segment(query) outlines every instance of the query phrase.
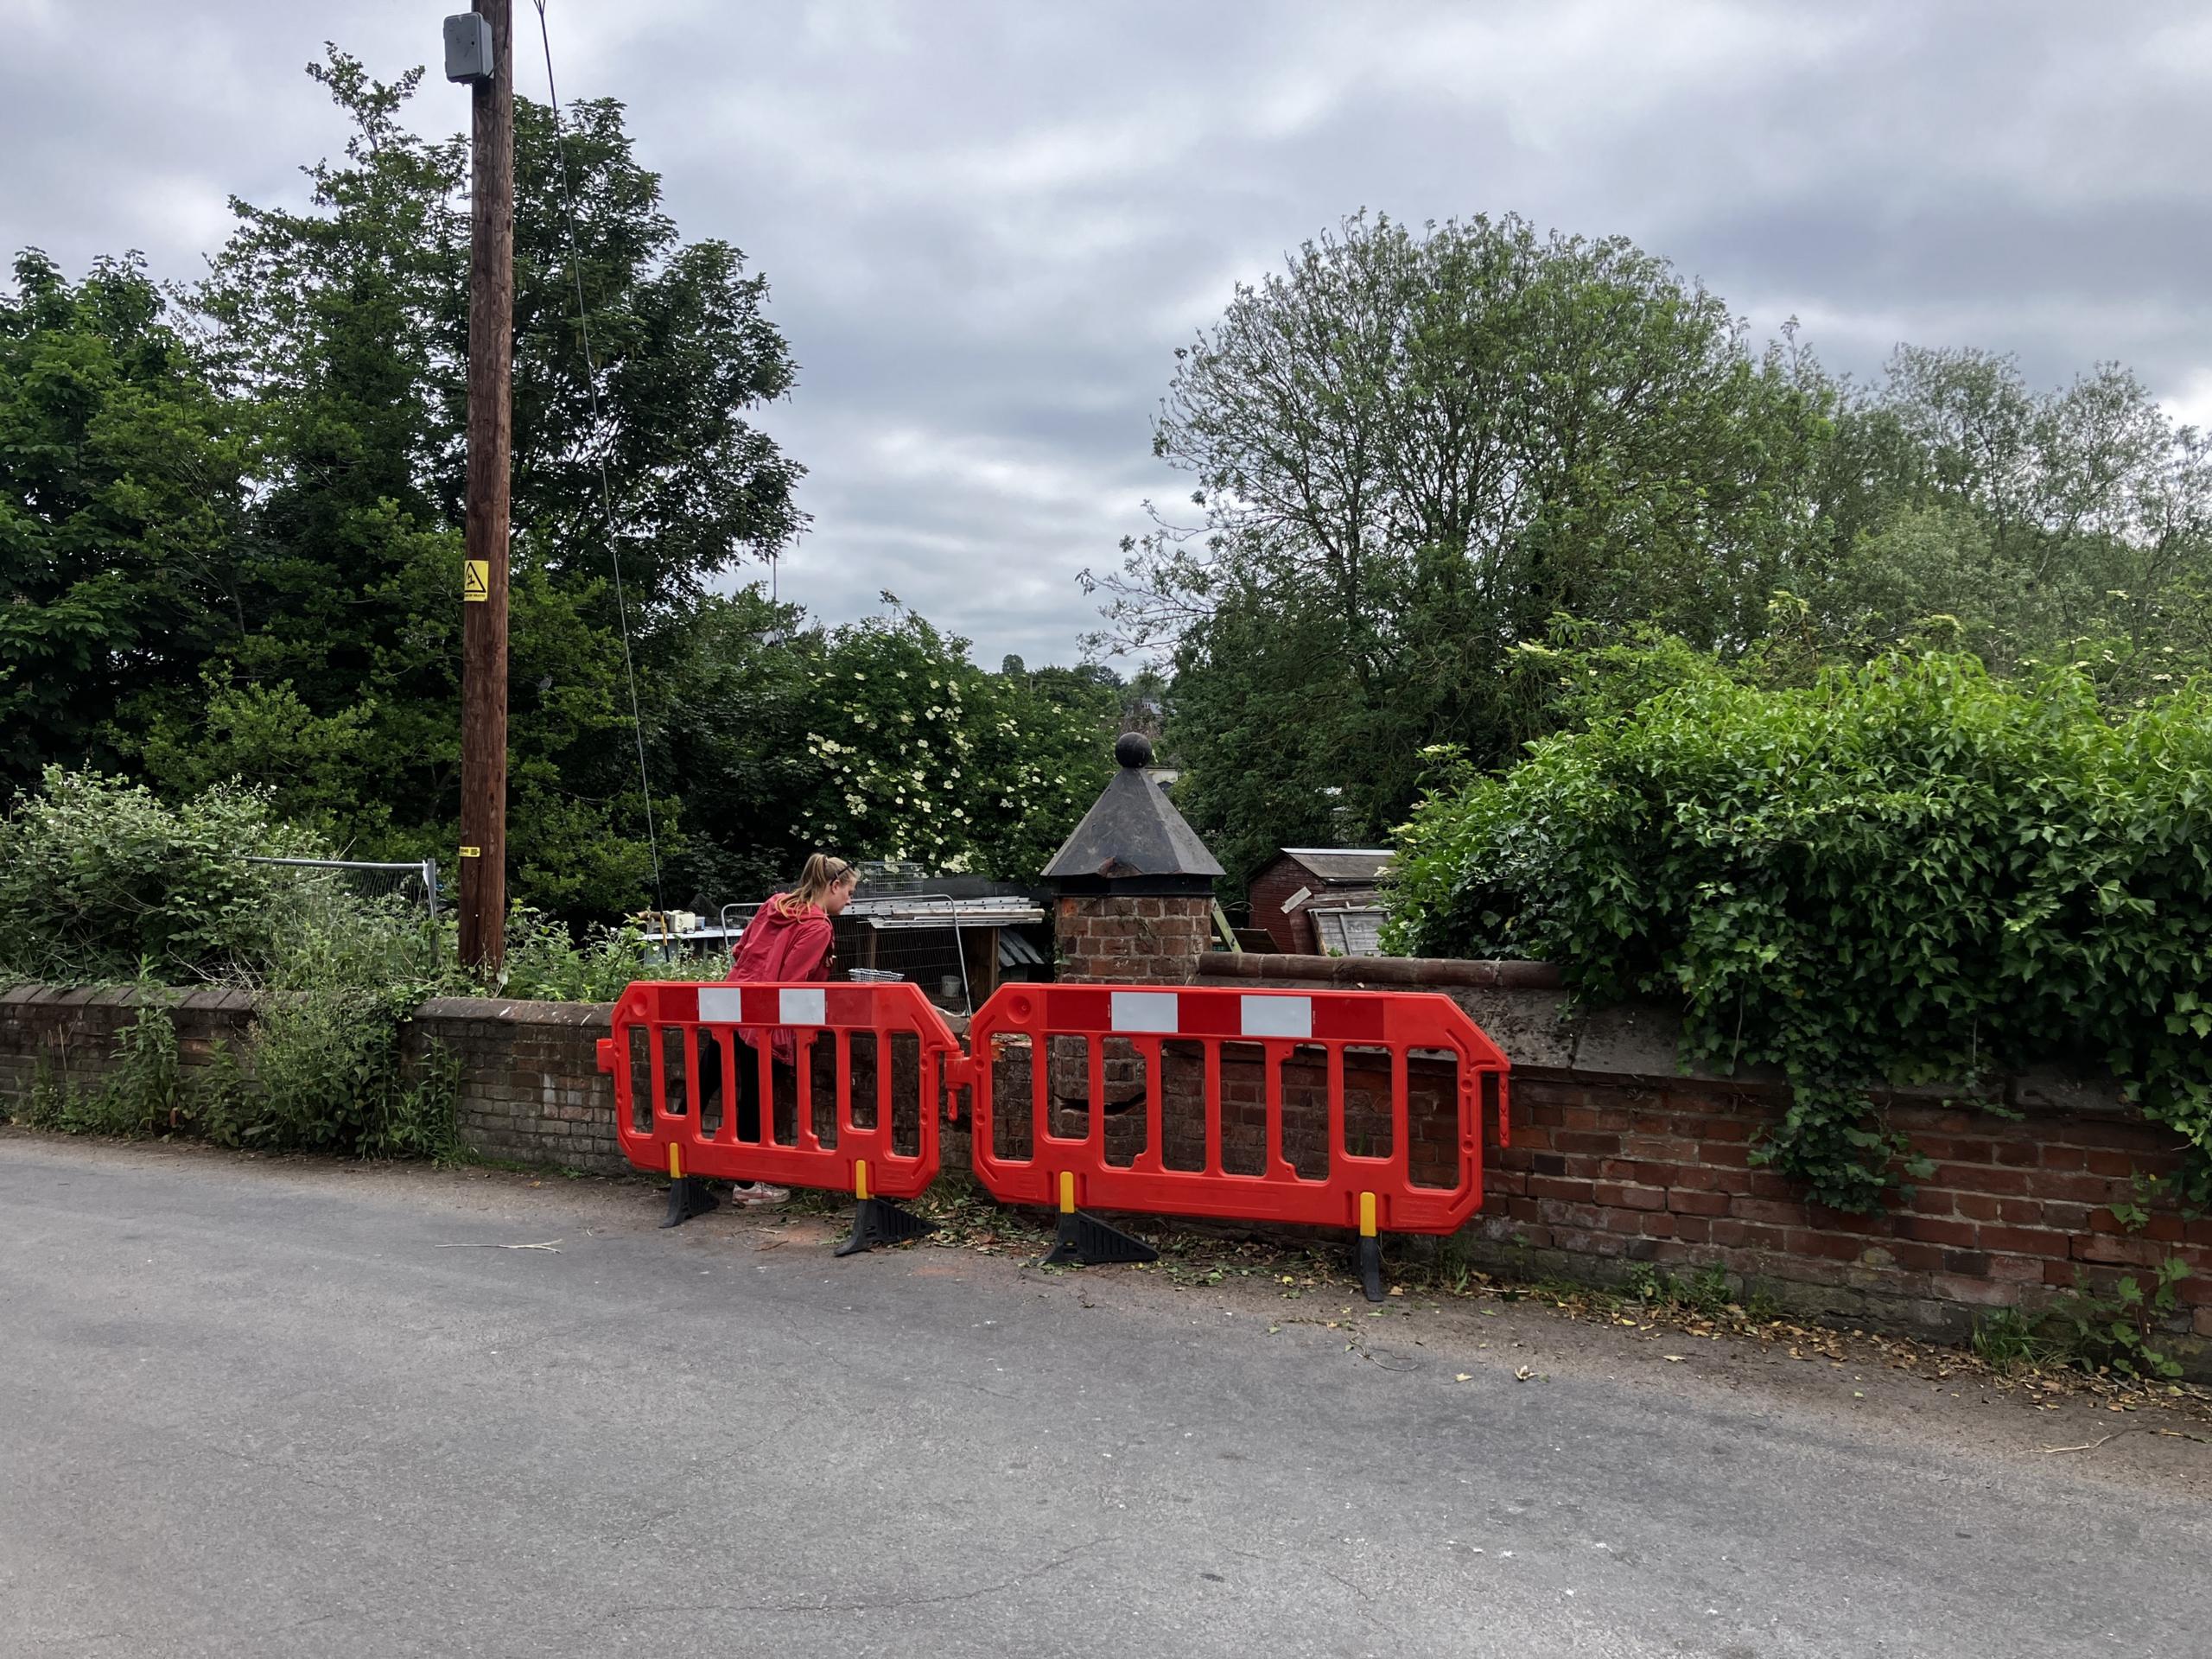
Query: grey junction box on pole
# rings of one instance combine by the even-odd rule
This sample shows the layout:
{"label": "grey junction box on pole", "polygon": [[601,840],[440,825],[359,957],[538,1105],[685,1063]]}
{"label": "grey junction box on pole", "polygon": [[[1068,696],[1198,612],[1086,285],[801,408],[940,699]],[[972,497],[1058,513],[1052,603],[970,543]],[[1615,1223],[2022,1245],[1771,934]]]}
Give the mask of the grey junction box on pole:
{"label": "grey junction box on pole", "polygon": [[493,73],[493,35],[489,20],[471,11],[447,16],[443,23],[446,79],[451,82],[472,85],[492,79]]}

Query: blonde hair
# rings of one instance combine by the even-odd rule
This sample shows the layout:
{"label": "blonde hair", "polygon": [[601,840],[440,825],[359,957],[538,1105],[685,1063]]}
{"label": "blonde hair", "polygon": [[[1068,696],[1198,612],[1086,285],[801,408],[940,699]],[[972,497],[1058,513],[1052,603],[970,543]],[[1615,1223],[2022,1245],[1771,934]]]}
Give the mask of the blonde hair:
{"label": "blonde hair", "polygon": [[817,852],[808,858],[798,885],[782,899],[785,911],[820,906],[830,890],[847,880],[858,881],[858,874],[848,861]]}

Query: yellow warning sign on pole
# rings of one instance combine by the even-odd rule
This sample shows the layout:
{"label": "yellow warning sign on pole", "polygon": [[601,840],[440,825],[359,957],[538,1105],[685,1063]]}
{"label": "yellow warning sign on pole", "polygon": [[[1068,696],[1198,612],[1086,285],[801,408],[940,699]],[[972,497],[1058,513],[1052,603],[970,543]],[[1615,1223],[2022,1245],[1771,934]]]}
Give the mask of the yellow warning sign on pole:
{"label": "yellow warning sign on pole", "polygon": [[486,602],[489,597],[489,569],[488,560],[465,560],[464,569],[464,602]]}

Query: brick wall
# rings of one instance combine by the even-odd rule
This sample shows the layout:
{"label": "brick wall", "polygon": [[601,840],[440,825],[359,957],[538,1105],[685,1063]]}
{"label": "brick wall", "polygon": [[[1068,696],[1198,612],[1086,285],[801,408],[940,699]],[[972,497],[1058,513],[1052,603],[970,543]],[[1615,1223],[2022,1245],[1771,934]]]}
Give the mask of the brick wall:
{"label": "brick wall", "polygon": [[[1891,1122],[1937,1164],[1910,1203],[1885,1218],[1845,1216],[1808,1204],[1791,1183],[1750,1163],[1753,1138],[1781,1109],[1780,1092],[1681,1079],[1630,1082],[1531,1076],[1516,1082],[1512,1146],[1490,1153],[1482,1239],[1544,1255],[1692,1268],[1709,1263],[1790,1290],[1789,1300],[1827,1315],[1961,1332],[1976,1308],[2040,1301],[2082,1275],[2099,1284],[2178,1250],[2200,1274],[2212,1270],[2212,1223],[2156,1214],[2141,1236],[2126,1234],[2108,1207],[2128,1195],[2132,1173],[2172,1168],[2172,1138],[2128,1116],[2020,1103],[2018,1120],[1914,1098],[1891,1103]],[[2212,1285],[2193,1278],[2182,1285],[2194,1335],[2212,1338]]]}
{"label": "brick wall", "polygon": [[[463,1144],[482,1157],[608,1173],[629,1170],[614,1130],[613,1084],[597,1071],[597,1042],[610,1033],[611,1005],[491,999],[435,999],[417,1010],[403,1040],[410,1060],[421,1061],[435,1044],[457,1066],[457,1122]],[[132,989],[59,989],[22,986],[0,991],[0,1099],[24,1097],[44,1079],[84,1090],[96,1087],[111,1063],[118,1034],[137,1021],[145,995]],[[242,991],[200,990],[171,1001],[183,1065],[204,1065],[220,1046],[245,1060],[254,1005]],[[919,1138],[913,1105],[918,1050],[905,1038],[893,1044],[894,1144],[910,1152]],[[836,1055],[827,1042],[815,1045],[811,1098],[816,1134],[830,1138]],[[878,1058],[871,1038],[855,1037],[848,1061],[857,1098],[873,1094]],[[788,1086],[778,1093],[779,1134],[788,1141],[795,1104]],[[670,1086],[681,1094],[685,1071],[683,1057],[671,1046]]]}
{"label": "brick wall", "polygon": [[[443,999],[426,1003],[412,1020],[406,1041],[410,1054],[420,1057],[435,1040],[460,1065],[458,1113],[463,1142],[482,1155],[610,1173],[626,1167],[613,1133],[610,1087],[595,1070],[595,1040],[607,1033],[610,1008],[599,1005]],[[79,989],[18,987],[0,990],[0,1098],[24,1098],[42,1081],[81,1090],[96,1089],[111,1064],[117,1037],[137,1022],[148,995],[131,988]],[[221,1048],[247,1062],[254,1003],[242,990],[202,988],[168,999],[184,1068],[204,1066]]]}
{"label": "brick wall", "polygon": [[[1058,979],[1064,982],[1184,983],[1192,978],[1211,943],[1211,896],[1185,894],[1160,897],[1120,895],[1064,896],[1057,901],[1054,918]],[[1052,1087],[1062,1099],[1088,1098],[1088,1061],[1079,1039],[1058,1039],[1051,1058]],[[1108,1039],[1103,1052],[1103,1090],[1106,1101],[1123,1101],[1143,1085],[1135,1050],[1123,1039]]]}
{"label": "brick wall", "polygon": [[462,1143],[481,1156],[613,1174],[630,1168],[614,1133],[612,1082],[596,1071],[596,1044],[610,1032],[611,1005],[456,998],[432,1000],[416,1014],[406,1040],[410,1052],[420,1056],[433,1042],[454,1058],[459,1065],[458,1118]]}
{"label": "brick wall", "polygon": [[1198,959],[1210,949],[1211,897],[1188,894],[1163,897],[1095,895],[1062,897],[1057,901],[1054,918],[1056,946],[1060,963],[1058,977],[1064,981],[1183,983],[1193,976]]}
{"label": "brick wall", "polygon": [[[2212,1223],[2160,1213],[2135,1235],[2112,1216],[2136,1171],[2158,1175],[2177,1162],[2172,1137],[2145,1124],[2107,1082],[2042,1075],[2012,1079],[1992,1109],[1904,1092],[1888,1103],[1892,1120],[1937,1166],[1907,1206],[1872,1221],[1822,1211],[1750,1158],[1758,1132],[1783,1105],[1774,1078],[1680,1076],[1674,1025],[1662,1010],[1637,1007],[1577,1016],[1541,965],[1198,955],[1204,900],[1122,900],[1160,912],[1098,915],[1074,899],[1071,963],[1197,969],[1204,982],[1439,989],[1454,997],[1513,1058],[1512,1146],[1500,1147],[1486,1113],[1485,1206],[1465,1240],[1478,1262],[1605,1278],[1640,1262],[1681,1273],[1716,1263],[1802,1313],[1961,1336],[1980,1308],[2044,1300],[2080,1274],[2098,1287],[2177,1252],[2190,1263],[2180,1351],[2199,1375],[2212,1370]],[[596,1041],[607,1032],[605,1006],[448,999],[425,1005],[408,1040],[418,1049],[435,1039],[459,1061],[461,1133],[469,1146],[489,1156],[611,1173],[626,1167],[613,1135],[611,1084],[596,1071]],[[0,1095],[23,1095],[41,1074],[86,1087],[97,1082],[117,1033],[137,1019],[137,992],[0,991]],[[1256,1170],[1263,1150],[1265,1082],[1258,1053],[1230,1047],[1224,1075],[1224,1151],[1228,1167]],[[1204,1150],[1197,1048],[1169,1040],[1163,1050],[1163,1159],[1173,1167],[1199,1166]],[[1450,1178],[1452,1077],[1418,1059],[1409,1069],[1408,1134],[1417,1177]],[[1325,1077],[1317,1057],[1299,1056],[1284,1067],[1285,1156],[1315,1172],[1326,1156]],[[220,1044],[242,1051],[251,1009],[238,993],[201,991],[175,1004],[184,1063],[202,1065]],[[1118,1038],[1104,1051],[1109,1156],[1129,1160],[1146,1135],[1144,1062]],[[997,1134],[1003,1154],[1026,1152],[1030,1055],[1017,1043],[996,1062]],[[1346,1072],[1347,1133],[1372,1149],[1388,1146],[1387,1077],[1354,1060]],[[1052,1058],[1057,1128],[1079,1134],[1089,1108],[1089,1056],[1079,1041]],[[1144,952],[1090,953],[1093,944],[1144,940]],[[868,1092],[871,1058],[855,1052],[855,1081]],[[946,1166],[957,1167],[966,1148],[949,1135]]]}
{"label": "brick wall", "polygon": [[[1498,1146],[1494,1116],[1485,1120],[1484,1206],[1465,1236],[1475,1259],[1497,1266],[1599,1278],[1623,1276],[1638,1262],[1683,1274],[1715,1263],[1803,1313],[1961,1338],[1981,1308],[2039,1305],[2080,1278],[2099,1287],[2177,1253],[2190,1264],[2173,1344],[2196,1374],[2212,1373],[2212,1222],[2158,1213],[2139,1236],[2122,1229],[2110,1206],[2129,1197],[2133,1173],[2162,1174],[2179,1164],[2176,1137],[2145,1122],[2108,1080],[2038,1074],[2012,1078],[1984,1105],[1946,1100],[1939,1090],[1899,1091],[1885,1102],[1891,1122],[1936,1165],[1909,1204],[1879,1219],[1844,1216],[1808,1203],[1791,1182],[1751,1163],[1755,1137],[1786,1105],[1786,1091],[1771,1074],[1727,1079],[1679,1074],[1675,1023],[1662,1008],[1629,1007],[1577,1015],[1541,965],[1250,957],[1207,958],[1202,979],[1289,988],[1434,988],[1454,997],[1511,1057],[1511,1146]],[[1431,1109],[1414,1091],[1412,1120]]]}
{"label": "brick wall", "polygon": [[[70,989],[20,986],[0,989],[0,1097],[22,1098],[41,1082],[82,1090],[97,1088],[108,1066],[117,1036],[136,1023],[148,995],[134,988]],[[205,1065],[222,1047],[242,1058],[252,1014],[251,1000],[243,992],[224,989],[200,989],[168,998],[178,1037],[180,1063],[188,1068]]]}

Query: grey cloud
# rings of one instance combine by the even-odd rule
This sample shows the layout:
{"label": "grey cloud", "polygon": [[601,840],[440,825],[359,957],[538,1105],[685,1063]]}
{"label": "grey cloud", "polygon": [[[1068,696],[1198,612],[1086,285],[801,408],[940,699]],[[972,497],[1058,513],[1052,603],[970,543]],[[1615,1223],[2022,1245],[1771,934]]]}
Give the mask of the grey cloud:
{"label": "grey cloud", "polygon": [[[798,392],[763,420],[806,466],[814,529],[784,562],[780,586],[836,620],[869,613],[885,587],[995,657],[1067,658],[1092,617],[1071,578],[1141,525],[1143,498],[1178,499],[1185,482],[1149,458],[1147,429],[1179,343],[1288,249],[1363,205],[1411,220],[1509,209],[1571,232],[1627,234],[1707,283],[1765,330],[1794,313],[1837,367],[1871,372],[1899,339],[2014,351],[2045,382],[2116,355],[2199,417],[2212,411],[2212,351],[2204,314],[2212,29],[2187,11],[2025,5],[1515,4],[1131,3],[1076,10],[994,0],[870,0],[731,7],[703,0],[616,6],[549,0],[564,97],[618,96],[685,232],[734,240],[767,276],[804,374]],[[164,274],[189,277],[222,223],[223,194],[298,198],[297,165],[337,146],[339,124],[299,69],[330,35],[387,73],[433,54],[438,4],[109,3],[97,61],[72,48],[75,10],[50,0],[0,0],[0,239],[43,245],[67,262],[139,245]],[[416,107],[426,130],[457,129],[462,101],[433,78]],[[524,0],[522,88],[539,92],[534,16]]]}

